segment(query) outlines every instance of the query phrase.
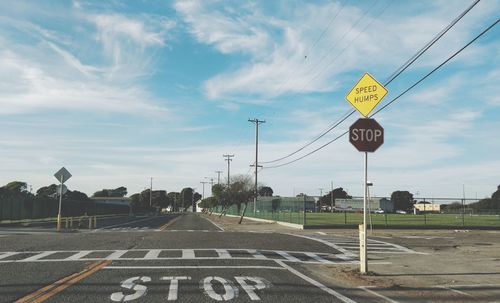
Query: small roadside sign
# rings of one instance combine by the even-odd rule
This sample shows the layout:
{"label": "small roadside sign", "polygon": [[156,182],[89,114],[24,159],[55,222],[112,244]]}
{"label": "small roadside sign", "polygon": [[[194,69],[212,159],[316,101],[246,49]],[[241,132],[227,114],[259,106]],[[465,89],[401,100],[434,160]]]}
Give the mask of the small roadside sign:
{"label": "small roadside sign", "polygon": [[356,122],[352,124],[349,130],[349,140],[351,144],[355,146],[358,151],[363,152],[375,152],[384,142],[384,130],[382,126],[374,119],[366,118],[359,118]]}
{"label": "small roadside sign", "polygon": [[54,176],[59,182],[64,183],[72,176],[69,172],[65,167],[62,167],[61,169],[54,174]]}
{"label": "small roadside sign", "polygon": [[365,73],[358,81],[347,95],[346,99],[362,116],[367,117],[370,113],[376,106],[385,96],[388,92],[386,88],[381,84],[373,77],[369,73]]}

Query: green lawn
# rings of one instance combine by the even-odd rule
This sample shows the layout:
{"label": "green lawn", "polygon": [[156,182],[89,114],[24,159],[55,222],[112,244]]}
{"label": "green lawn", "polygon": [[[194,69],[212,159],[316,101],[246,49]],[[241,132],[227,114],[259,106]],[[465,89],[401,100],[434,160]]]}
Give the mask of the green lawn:
{"label": "green lawn", "polygon": [[[500,217],[497,215],[465,215],[462,222],[462,215],[458,214],[421,214],[417,215],[409,214],[371,214],[370,216],[372,225],[382,225],[393,226],[397,225],[404,226],[423,226],[428,225],[458,227],[464,226],[489,227],[500,227]],[[323,225],[356,225],[362,223],[363,218],[361,213],[306,213],[306,226]],[[259,211],[254,214],[251,209],[247,209],[245,216],[299,224],[303,225],[303,212],[286,211],[271,213],[273,212]],[[232,208],[227,212],[234,215],[238,214],[236,208]]]}
{"label": "green lawn", "polygon": [[[386,226],[397,225],[421,226],[430,225],[455,226],[462,226],[464,222],[466,226],[500,226],[500,218],[496,215],[465,215],[463,220],[461,214],[428,214],[424,216],[423,214],[418,215],[408,214],[370,214],[372,224],[377,225],[388,225]],[[361,213],[307,213],[306,225],[350,224],[358,224],[362,223],[363,218]]]}

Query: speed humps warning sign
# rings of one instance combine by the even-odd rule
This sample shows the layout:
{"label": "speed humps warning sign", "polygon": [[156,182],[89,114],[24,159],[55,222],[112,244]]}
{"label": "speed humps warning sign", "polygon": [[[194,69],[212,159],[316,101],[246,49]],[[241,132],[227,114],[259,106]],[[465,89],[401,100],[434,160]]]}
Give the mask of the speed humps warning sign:
{"label": "speed humps warning sign", "polygon": [[352,106],[365,117],[368,117],[369,114],[376,106],[385,96],[388,92],[386,88],[376,80],[369,74],[365,73],[347,95],[346,100],[351,103]]}

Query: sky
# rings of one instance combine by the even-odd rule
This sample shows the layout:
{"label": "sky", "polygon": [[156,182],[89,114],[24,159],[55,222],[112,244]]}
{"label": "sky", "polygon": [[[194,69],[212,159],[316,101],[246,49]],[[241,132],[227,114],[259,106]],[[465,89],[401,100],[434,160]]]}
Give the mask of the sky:
{"label": "sky", "polygon": [[[368,71],[381,83],[470,5],[473,1],[396,1],[392,0],[340,1],[225,1],[199,0],[177,1],[16,1],[0,1],[0,184],[16,180],[27,182],[33,190],[57,182],[52,175],[64,165],[74,176],[67,182],[68,188],[91,194],[99,189],[126,186],[131,194],[148,188],[153,177],[153,188],[179,192],[183,187],[193,187],[202,192],[202,181],[218,180],[215,171],[222,170],[221,183],[226,181],[227,167],[222,154],[234,154],[230,175],[253,175],[251,166],[255,157],[255,126],[248,119],[266,120],[259,127],[259,183],[272,187],[276,195],[287,196],[302,193],[315,195],[341,185],[350,195],[362,196],[363,155],[354,148],[345,136],[299,161],[278,167],[323,145],[348,129],[361,114],[356,113],[312,145],[282,161],[272,162],[297,150],[322,133],[352,109],[344,97],[363,74]],[[378,114],[375,118],[385,129],[385,144],[369,156],[368,179],[373,183],[372,196],[389,196],[394,190],[407,190],[421,197],[461,197],[464,192],[470,198],[490,196],[500,183],[500,95],[497,91],[500,78],[500,31],[497,25],[438,71]],[[376,109],[383,106],[471,40],[499,17],[500,0],[483,0],[409,68],[386,87],[389,93]]]}

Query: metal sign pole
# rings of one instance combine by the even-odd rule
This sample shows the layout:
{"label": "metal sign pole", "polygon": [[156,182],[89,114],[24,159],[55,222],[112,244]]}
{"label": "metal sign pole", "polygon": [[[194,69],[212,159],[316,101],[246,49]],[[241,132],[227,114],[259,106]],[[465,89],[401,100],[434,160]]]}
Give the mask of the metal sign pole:
{"label": "metal sign pole", "polygon": [[360,252],[361,256],[360,257],[360,272],[365,275],[368,271],[367,247],[367,191],[368,187],[367,186],[368,154],[369,153],[365,152],[364,163],[364,185],[363,183],[364,188],[363,211],[363,235],[362,239],[363,243]]}
{"label": "metal sign pole", "polygon": [[59,231],[61,227],[61,210],[62,200],[63,182],[63,175],[61,175],[60,180],[60,185],[59,200],[59,204],[57,220],[57,230]]}

